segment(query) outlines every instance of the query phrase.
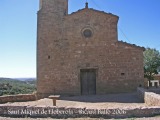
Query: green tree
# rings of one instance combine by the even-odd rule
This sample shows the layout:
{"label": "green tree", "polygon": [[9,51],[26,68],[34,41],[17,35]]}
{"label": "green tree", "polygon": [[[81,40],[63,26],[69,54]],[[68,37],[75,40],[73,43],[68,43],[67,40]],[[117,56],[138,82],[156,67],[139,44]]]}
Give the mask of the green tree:
{"label": "green tree", "polygon": [[160,65],[160,52],[158,50],[150,48],[146,48],[146,50],[144,52],[144,77],[149,79],[149,81],[153,79],[154,79],[154,75],[159,73],[157,71],[157,70]]}

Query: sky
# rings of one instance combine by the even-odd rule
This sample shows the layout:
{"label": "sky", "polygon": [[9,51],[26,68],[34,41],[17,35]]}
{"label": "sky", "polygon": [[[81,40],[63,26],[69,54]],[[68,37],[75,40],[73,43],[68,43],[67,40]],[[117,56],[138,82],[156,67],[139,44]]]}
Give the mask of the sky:
{"label": "sky", "polygon": [[[39,8],[39,0],[0,0],[0,77],[19,78],[32,77],[36,77],[36,52],[37,18],[37,12]],[[97,10],[103,11],[114,14],[119,16],[118,29],[118,39],[126,42],[140,46],[154,48],[160,51],[160,0],[88,0],[89,8],[93,8]],[[69,13],[71,13],[83,8],[84,8],[86,0],[69,0]]]}

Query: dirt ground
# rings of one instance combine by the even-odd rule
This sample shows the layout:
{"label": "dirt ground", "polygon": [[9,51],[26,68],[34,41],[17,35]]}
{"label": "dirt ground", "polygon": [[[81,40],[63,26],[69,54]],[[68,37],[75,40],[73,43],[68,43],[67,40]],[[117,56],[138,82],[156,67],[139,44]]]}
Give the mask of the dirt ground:
{"label": "dirt ground", "polygon": [[[83,107],[90,108],[101,108],[105,109],[112,108],[130,108],[145,107],[146,105],[139,100],[136,93],[124,93],[122,94],[112,94],[102,95],[84,96],[77,96],[67,97],[63,97],[58,100],[57,101],[57,106],[60,107],[75,107],[79,108]],[[3,105],[20,106],[52,106],[53,104],[52,100],[47,98],[46,98],[35,101],[23,102],[12,102],[14,103],[9,102],[4,104],[0,104],[0,106]]]}

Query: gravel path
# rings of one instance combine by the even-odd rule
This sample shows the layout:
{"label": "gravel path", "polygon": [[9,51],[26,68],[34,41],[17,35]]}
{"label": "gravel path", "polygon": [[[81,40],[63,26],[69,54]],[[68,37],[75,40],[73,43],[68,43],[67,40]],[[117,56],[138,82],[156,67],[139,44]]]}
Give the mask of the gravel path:
{"label": "gravel path", "polygon": [[[102,95],[86,96],[82,96],[64,97],[60,98],[60,100],[57,100],[57,106],[60,107],[73,107],[80,108],[78,107],[95,108],[105,108],[103,109],[112,108],[128,108],[145,107],[146,105],[140,101],[139,100],[136,93],[125,93],[121,94],[114,94]],[[0,104],[0,106],[3,105],[20,106],[52,106],[53,104],[51,99],[46,98],[35,101],[23,102],[17,102],[11,103],[11,102],[4,104]]]}

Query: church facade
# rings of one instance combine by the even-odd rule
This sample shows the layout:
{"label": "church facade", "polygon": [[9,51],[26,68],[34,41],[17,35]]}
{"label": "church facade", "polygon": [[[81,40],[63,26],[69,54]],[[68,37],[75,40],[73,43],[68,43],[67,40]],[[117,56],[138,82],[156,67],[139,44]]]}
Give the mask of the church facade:
{"label": "church facade", "polygon": [[101,11],[96,10],[89,8],[87,2],[85,8],[73,13],[68,14],[68,0],[40,0],[40,10],[38,11],[37,52],[37,94],[42,97],[46,97],[49,95],[57,94],[62,95],[83,95],[106,94],[111,93],[130,92],[134,91],[138,86],[143,85],[144,74],[143,67],[143,54],[144,48],[134,45],[123,42],[118,40],[117,26],[119,17],[115,15]]}

